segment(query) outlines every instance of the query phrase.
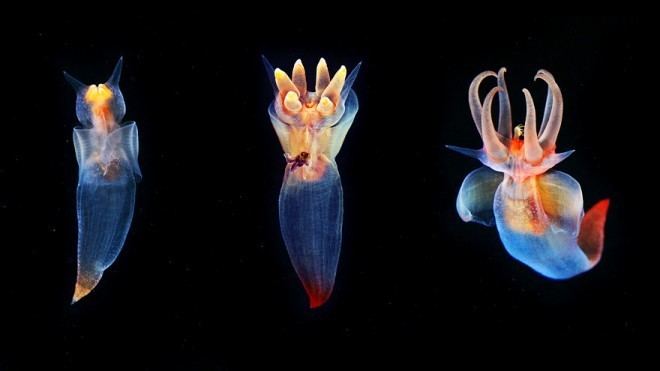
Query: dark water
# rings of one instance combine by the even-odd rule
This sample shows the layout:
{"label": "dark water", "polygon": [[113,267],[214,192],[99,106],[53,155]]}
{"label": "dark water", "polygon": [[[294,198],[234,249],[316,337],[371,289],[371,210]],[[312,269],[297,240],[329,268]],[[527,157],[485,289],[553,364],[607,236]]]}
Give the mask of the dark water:
{"label": "dark water", "polygon": [[[258,364],[289,368],[347,367],[360,360],[372,365],[397,359],[435,364],[458,348],[530,345],[546,341],[584,345],[637,336],[648,329],[642,313],[642,248],[634,232],[626,166],[635,154],[623,148],[637,133],[642,21],[634,18],[533,18],[525,20],[442,18],[406,26],[390,23],[377,26],[355,23],[285,27],[257,26],[232,27],[201,12],[172,20],[136,16],[121,20],[121,27],[67,20],[38,22],[9,32],[3,104],[0,212],[3,241],[0,251],[0,370],[23,370],[41,362],[53,369],[106,369],[185,370],[256,369]],[[453,206],[460,182],[478,163],[443,149],[446,143],[475,148],[481,145],[469,113],[466,93],[471,79],[481,71],[506,66],[515,124],[524,121],[524,99],[520,89],[528,87],[541,108],[547,87],[531,80],[539,68],[551,70],[563,91],[565,106],[558,150],[577,149],[575,154],[557,167],[580,181],[587,209],[601,198],[611,198],[603,260],[593,271],[562,283],[545,279],[507,255],[495,230],[461,222]],[[355,86],[361,107],[337,159],[343,183],[345,201],[344,240],[334,295],[322,309],[307,310],[305,294],[290,264],[278,228],[276,203],[284,167],[282,152],[266,112],[272,92],[260,61],[261,53],[288,71],[298,57],[309,67],[325,56],[331,70],[364,62]],[[145,180],[139,184],[134,222],[122,253],[93,293],[74,306],[69,306],[75,282],[76,232],[75,197],[77,169],[71,136],[75,123],[74,94],[61,76],[64,68],[86,83],[106,81],[119,55],[125,56],[121,87],[128,107],[125,119],[137,121],[140,133],[140,163]]]}

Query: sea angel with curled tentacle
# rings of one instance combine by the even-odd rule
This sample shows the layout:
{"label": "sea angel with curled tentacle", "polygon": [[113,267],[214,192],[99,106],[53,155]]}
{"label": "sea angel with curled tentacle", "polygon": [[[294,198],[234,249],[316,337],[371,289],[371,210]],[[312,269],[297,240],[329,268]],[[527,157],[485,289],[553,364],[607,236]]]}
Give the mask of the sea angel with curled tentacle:
{"label": "sea angel with curled tentacle", "polygon": [[[469,103],[474,121],[483,141],[483,149],[477,150],[448,146],[452,150],[480,160],[485,166],[471,172],[464,180],[459,192],[456,204],[459,215],[465,221],[473,221],[490,226],[495,223],[506,250],[514,257],[544,276],[555,279],[566,279],[587,271],[597,264],[601,257],[604,241],[604,229],[609,200],[602,200],[584,214],[582,193],[579,183],[568,174],[550,169],[570,155],[573,151],[555,153],[555,145],[561,123],[563,110],[563,100],[561,92],[553,77],[548,71],[540,70],[535,77],[548,83],[548,92],[541,126],[537,131],[535,106],[529,91],[523,88],[527,108],[525,123],[512,129],[510,103],[504,77],[504,67],[498,73],[487,71],[480,74],[473,80],[469,90]],[[480,84],[486,77],[497,77],[497,87],[492,88],[485,98],[482,105],[478,92]],[[499,99],[499,124],[496,132],[491,115],[491,107],[495,94]]]}
{"label": "sea angel with curled tentacle", "polygon": [[310,307],[315,309],[327,301],[333,289],[342,241],[343,197],[341,182],[335,159],[358,110],[357,96],[351,87],[359,69],[359,64],[347,78],[347,70],[343,65],[331,79],[325,60],[321,59],[317,66],[315,91],[308,89],[305,71],[302,62],[298,59],[293,68],[291,78],[279,68],[274,70],[264,58],[265,65],[273,83],[276,97],[269,109],[270,118],[283,150],[287,162],[279,199],[280,229],[292,263],[308,295]]}
{"label": "sea angel with curled tentacle", "polygon": [[81,126],[74,128],[74,142],[79,171],[79,178],[77,190],[78,238],[78,262],[77,279],[73,299],[74,303],[90,293],[100,280],[105,270],[115,261],[123,246],[133,217],[135,198],[136,182],[142,178],[137,160],[138,152],[138,134],[135,122],[120,124],[126,110],[124,100],[118,85],[122,67],[121,57],[107,83],[95,85],[85,85],[65,72],[65,77],[77,92],[76,114]]}

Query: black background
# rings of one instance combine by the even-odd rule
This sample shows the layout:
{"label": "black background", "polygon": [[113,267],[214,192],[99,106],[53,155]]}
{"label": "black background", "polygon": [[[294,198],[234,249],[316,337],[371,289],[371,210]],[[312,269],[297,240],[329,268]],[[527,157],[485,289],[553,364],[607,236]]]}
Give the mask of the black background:
{"label": "black background", "polygon": [[[623,190],[631,178],[622,174],[627,160],[620,148],[637,135],[641,21],[634,18],[548,18],[508,19],[438,18],[432,21],[399,23],[374,19],[376,26],[352,20],[333,26],[327,22],[248,22],[236,27],[200,12],[169,19],[135,16],[117,21],[50,20],[8,31],[2,142],[0,213],[3,242],[0,248],[0,370],[20,370],[41,362],[53,369],[253,369],[260,365],[312,368],[337,363],[342,370],[357,361],[378,362],[403,359],[434,363],[452,349],[557,340],[583,343],[636,336],[647,329],[642,313],[641,245],[632,242],[630,198]],[[471,79],[480,71],[506,66],[515,124],[524,118],[523,87],[530,88],[540,112],[547,86],[531,79],[540,67],[552,71],[564,93],[565,110],[557,150],[578,150],[557,168],[575,177],[582,185],[586,209],[602,198],[611,198],[603,259],[594,270],[565,282],[547,280],[507,255],[495,230],[461,222],[453,206],[460,182],[479,163],[443,149],[446,143],[475,148],[482,145],[469,115],[466,93]],[[273,94],[260,60],[261,53],[288,72],[299,57],[312,72],[320,56],[326,58],[332,73],[343,63],[350,69],[362,60],[362,70],[354,85],[361,107],[337,159],[344,187],[345,207],[343,246],[335,290],[327,305],[309,311],[304,292],[290,264],[278,229],[277,198],[284,168],[282,151],[265,112]],[[74,93],[61,76],[64,69],[88,84],[106,81],[119,55],[125,56],[121,87],[127,104],[126,120],[136,120],[140,134],[140,164],[145,178],[138,188],[135,217],[124,249],[95,290],[78,304],[70,306],[75,281],[76,231],[75,196],[77,169],[71,136],[76,123]],[[433,350],[405,349],[416,343],[429,345]]]}

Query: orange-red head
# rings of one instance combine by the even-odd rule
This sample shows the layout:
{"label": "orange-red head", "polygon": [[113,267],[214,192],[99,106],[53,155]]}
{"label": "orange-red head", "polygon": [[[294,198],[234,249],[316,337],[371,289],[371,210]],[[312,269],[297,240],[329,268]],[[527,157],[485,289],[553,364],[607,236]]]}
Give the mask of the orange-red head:
{"label": "orange-red head", "polygon": [[[482,151],[470,150],[452,146],[448,147],[462,153],[479,159],[485,165],[511,176],[515,179],[522,180],[528,177],[543,173],[570,155],[572,151],[556,154],[555,150],[557,137],[561,124],[563,110],[563,100],[561,92],[553,76],[546,70],[540,69],[534,78],[544,80],[548,85],[548,95],[541,126],[537,131],[536,118],[536,111],[532,97],[527,89],[522,89],[526,100],[526,116],[524,124],[512,129],[511,108],[507,88],[504,78],[505,68],[501,68],[498,73],[491,71],[485,71],[476,76],[469,87],[469,103],[473,119],[484,144]],[[482,103],[479,97],[479,87],[484,78],[491,77],[497,77],[497,86],[491,89]],[[493,100],[496,94],[499,98],[499,119],[497,131],[494,126],[491,111]]]}

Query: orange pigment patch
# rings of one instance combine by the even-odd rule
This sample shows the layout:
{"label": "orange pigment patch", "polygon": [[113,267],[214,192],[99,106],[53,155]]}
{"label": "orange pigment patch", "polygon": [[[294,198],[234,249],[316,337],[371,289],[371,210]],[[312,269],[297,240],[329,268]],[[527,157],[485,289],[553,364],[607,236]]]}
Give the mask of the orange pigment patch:
{"label": "orange pigment patch", "polygon": [[117,159],[113,159],[109,162],[104,164],[99,163],[99,167],[101,171],[103,178],[109,181],[114,181],[120,176],[121,172],[120,161]]}
{"label": "orange pigment patch", "polygon": [[316,109],[316,103],[312,103],[313,107],[303,106],[302,110],[298,114],[302,122],[306,126],[312,126],[318,122],[322,119],[321,115]]}
{"label": "orange pigment patch", "polygon": [[333,105],[330,107],[324,107],[325,109],[323,113],[319,112],[319,104],[321,101],[316,97],[308,97],[305,99],[299,98],[302,108],[297,112],[291,112],[284,103],[287,92],[280,91],[281,98],[279,99],[277,104],[280,105],[281,109],[289,115],[295,116],[304,126],[312,126],[326,117],[335,113],[337,106]]}
{"label": "orange pigment patch", "polygon": [[76,283],[75,288],[74,294],[73,296],[72,303],[74,303],[78,301],[89,294],[90,293],[92,289],[84,286],[79,283]]}
{"label": "orange pigment patch", "polygon": [[330,144],[332,129],[328,127],[319,130],[315,130],[308,126],[300,127],[292,126],[289,131],[287,151],[291,154],[298,154],[304,152],[312,154],[320,153],[325,154]]}
{"label": "orange pigment patch", "polygon": [[94,116],[98,119],[103,122],[107,122],[110,119],[111,115],[109,107],[106,103],[105,105],[93,106],[92,107],[92,112]]}
{"label": "orange pigment patch", "polygon": [[96,276],[95,274],[93,277],[87,274],[82,273],[78,272],[77,280],[73,297],[72,304],[78,301],[87,295],[95,288],[98,283],[100,279],[100,275]]}
{"label": "orange pigment patch", "polygon": [[333,131],[332,127],[327,127],[316,133],[315,140],[317,144],[317,151],[324,154],[329,155],[328,153],[331,142]]}
{"label": "orange pigment patch", "polygon": [[112,90],[103,84],[97,85],[91,85],[88,89],[86,93],[84,98],[86,102],[91,105],[95,105],[99,104],[102,105],[107,104],[107,101],[111,99],[113,96]]}
{"label": "orange pigment patch", "polygon": [[505,198],[504,219],[508,227],[512,230],[521,233],[540,235],[544,233],[547,227],[541,220],[539,214],[541,210],[533,198],[529,198],[521,200],[509,199]]}
{"label": "orange pigment patch", "polygon": [[517,156],[521,156],[523,153],[523,148],[524,142],[523,140],[515,139],[515,138],[511,140],[509,147],[509,151],[512,155]]}
{"label": "orange pigment patch", "polygon": [[544,182],[542,176],[536,178],[537,180],[536,185],[541,203],[546,214],[551,219],[556,219],[560,218],[563,211],[571,208],[567,204],[572,201],[562,189],[549,182]]}
{"label": "orange pigment patch", "polygon": [[327,166],[327,160],[320,156],[316,156],[318,157],[314,160],[310,160],[307,165],[300,166],[295,168],[290,174],[294,176],[298,179],[302,181],[306,181],[310,182],[319,180],[324,176]]}
{"label": "orange pigment patch", "polygon": [[109,103],[113,96],[112,90],[103,84],[99,84],[98,86],[94,85],[90,86],[84,96],[85,101],[90,107],[94,118],[99,121],[105,123],[112,121],[112,114],[110,108]]}
{"label": "orange pigment patch", "polygon": [[297,154],[303,152],[310,153],[313,138],[309,128],[305,127],[298,127],[292,126],[289,132],[288,140],[289,144],[289,151],[293,154]]}

